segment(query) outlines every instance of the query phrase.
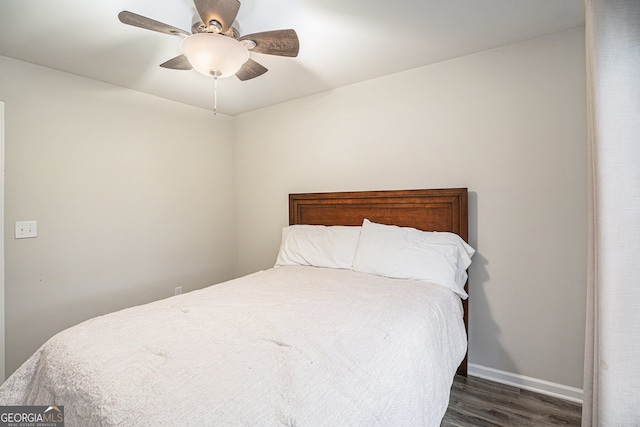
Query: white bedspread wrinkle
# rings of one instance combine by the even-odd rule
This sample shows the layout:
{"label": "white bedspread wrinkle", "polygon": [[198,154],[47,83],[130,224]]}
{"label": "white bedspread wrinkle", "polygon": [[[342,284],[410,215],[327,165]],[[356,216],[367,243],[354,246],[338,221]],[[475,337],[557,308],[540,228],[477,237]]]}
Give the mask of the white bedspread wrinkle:
{"label": "white bedspread wrinkle", "polygon": [[94,318],[62,332],[50,339],[0,387],[0,405],[64,405],[66,426],[439,426],[447,407],[453,376],[467,349],[459,296],[441,286],[415,281],[384,278],[350,271],[308,267],[287,266],[267,270],[197,291]]}

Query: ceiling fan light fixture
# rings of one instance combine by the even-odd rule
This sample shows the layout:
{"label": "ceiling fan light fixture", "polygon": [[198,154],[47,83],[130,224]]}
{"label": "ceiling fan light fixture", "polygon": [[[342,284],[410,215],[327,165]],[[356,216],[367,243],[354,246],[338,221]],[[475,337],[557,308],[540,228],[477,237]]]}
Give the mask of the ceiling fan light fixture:
{"label": "ceiling fan light fixture", "polygon": [[249,58],[249,53],[243,44],[234,39],[223,35],[212,33],[200,33],[191,35],[182,40],[181,46],[181,51],[187,58],[194,69],[203,74],[209,76],[213,75],[221,78],[228,77],[235,74]]}

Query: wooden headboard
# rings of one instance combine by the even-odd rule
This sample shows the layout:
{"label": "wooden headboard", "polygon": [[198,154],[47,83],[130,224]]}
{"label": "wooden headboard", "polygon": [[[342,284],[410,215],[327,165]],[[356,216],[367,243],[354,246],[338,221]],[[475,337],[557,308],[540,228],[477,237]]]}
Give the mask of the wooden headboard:
{"label": "wooden headboard", "polygon": [[[289,225],[300,224],[323,225],[347,225],[360,226],[365,218],[378,223],[417,228],[424,231],[454,232],[468,242],[468,213],[466,188],[445,189],[345,192],[289,194]],[[463,301],[465,328],[468,334],[468,300]],[[466,355],[458,370],[458,374],[467,376],[467,358]]]}

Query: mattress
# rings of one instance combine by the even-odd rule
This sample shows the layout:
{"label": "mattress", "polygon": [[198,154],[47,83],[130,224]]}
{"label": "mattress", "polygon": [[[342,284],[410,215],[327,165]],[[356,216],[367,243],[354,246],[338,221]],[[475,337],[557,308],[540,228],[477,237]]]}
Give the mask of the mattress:
{"label": "mattress", "polygon": [[0,405],[64,405],[66,426],[203,426],[207,425],[364,426],[438,426],[446,410],[455,370],[466,353],[466,339],[460,298],[441,285],[409,280],[392,279],[345,270],[297,266],[270,269],[189,293],[97,317],[66,330],[51,338],[0,387]]}

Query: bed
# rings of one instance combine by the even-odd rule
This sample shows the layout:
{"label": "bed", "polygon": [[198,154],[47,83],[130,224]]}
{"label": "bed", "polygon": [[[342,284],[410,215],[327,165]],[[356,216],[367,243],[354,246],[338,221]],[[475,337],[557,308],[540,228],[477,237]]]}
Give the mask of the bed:
{"label": "bed", "polygon": [[[290,227],[286,227],[288,243],[296,233],[348,231],[350,237],[357,226],[353,269],[291,262],[284,235],[276,267],[200,290],[91,319],[53,336],[0,387],[0,405],[63,405],[66,426],[174,425],[178,426],[237,425],[335,426],[340,425],[384,426],[411,425],[438,426],[446,410],[454,373],[466,374],[466,299],[466,278],[456,269],[456,289],[427,281],[368,273],[364,230],[386,233],[428,231],[438,239],[451,233],[467,240],[467,189],[422,190],[295,194],[289,196]],[[329,263],[344,262],[331,257]],[[378,262],[368,264],[377,269]]]}

